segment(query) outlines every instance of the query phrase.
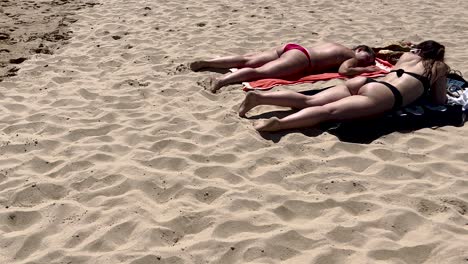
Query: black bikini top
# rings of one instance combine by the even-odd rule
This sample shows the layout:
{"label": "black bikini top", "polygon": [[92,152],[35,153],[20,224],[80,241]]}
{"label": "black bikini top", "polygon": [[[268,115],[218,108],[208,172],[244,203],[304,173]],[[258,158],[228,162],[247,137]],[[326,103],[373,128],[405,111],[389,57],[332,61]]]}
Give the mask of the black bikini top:
{"label": "black bikini top", "polygon": [[396,69],[398,70],[393,70],[389,72],[394,72],[396,73],[398,77],[400,77],[404,74],[407,74],[417,79],[423,84],[424,92],[424,93],[428,94],[431,86],[429,78],[415,73],[404,71],[406,70],[400,69]]}

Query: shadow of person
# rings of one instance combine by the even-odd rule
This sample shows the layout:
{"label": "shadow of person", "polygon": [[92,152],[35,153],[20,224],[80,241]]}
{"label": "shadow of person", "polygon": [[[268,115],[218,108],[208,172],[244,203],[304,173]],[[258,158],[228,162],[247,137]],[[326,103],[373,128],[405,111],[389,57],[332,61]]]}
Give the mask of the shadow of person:
{"label": "shadow of person", "polygon": [[296,110],[293,109],[289,110],[281,110],[272,111],[246,117],[246,118],[250,120],[267,119],[274,117],[280,118],[281,119],[298,111]]}
{"label": "shadow of person", "polygon": [[320,135],[326,131],[316,128],[303,128],[301,129],[296,129],[286,130],[274,132],[259,132],[260,136],[266,140],[269,140],[275,143],[278,143],[285,136],[289,134],[299,133],[305,136],[310,137],[316,137]]}
{"label": "shadow of person", "polygon": [[327,129],[328,132],[336,136],[341,141],[355,143],[368,144],[381,137],[395,132],[404,133],[411,133],[420,129],[427,128],[437,128],[447,126],[451,126],[460,127],[464,125],[466,118],[466,114],[461,110],[461,106],[447,106],[446,111],[430,111],[429,109],[425,109],[425,113],[422,115],[412,115],[408,114],[401,116],[393,115],[389,115],[369,120],[358,120],[340,123],[336,123],[333,127]]}
{"label": "shadow of person", "polygon": [[[299,133],[304,135],[308,137],[317,137],[325,131],[321,129],[314,127],[309,128],[293,129],[281,131],[273,132],[259,132],[260,136],[267,140],[277,143],[285,136],[289,134],[295,133]],[[247,119],[251,120],[268,119],[274,117],[283,118],[294,113],[298,111],[293,109],[292,110],[274,111],[267,112],[260,114],[247,117]]]}
{"label": "shadow of person", "polygon": [[222,74],[230,73],[231,71],[228,69],[212,68],[204,68],[194,71],[197,72],[213,72],[217,73]]}
{"label": "shadow of person", "polygon": [[[315,127],[287,130],[275,132],[261,132],[260,135],[265,139],[277,143],[286,135],[292,133],[300,133],[309,137],[315,137],[325,132],[327,132],[335,136],[342,142],[365,144],[369,144],[381,137],[395,132],[404,133],[410,133],[425,128],[429,128],[449,126],[463,126],[466,119],[466,114],[460,105],[445,106],[445,111],[432,110],[428,108],[424,108],[424,114],[419,115],[415,115],[408,113],[401,115],[395,113],[371,119],[354,120],[345,122],[330,122],[321,124]],[[283,118],[298,111],[293,109],[284,111],[271,111],[248,117],[251,120],[268,119],[274,117]]]}

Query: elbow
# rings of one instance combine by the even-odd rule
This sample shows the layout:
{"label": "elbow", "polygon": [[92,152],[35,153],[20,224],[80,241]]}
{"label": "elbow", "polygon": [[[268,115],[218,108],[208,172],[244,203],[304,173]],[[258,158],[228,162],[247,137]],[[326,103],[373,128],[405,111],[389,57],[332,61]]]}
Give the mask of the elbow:
{"label": "elbow", "polygon": [[340,74],[346,76],[351,76],[353,75],[352,72],[347,69],[341,69],[337,72]]}

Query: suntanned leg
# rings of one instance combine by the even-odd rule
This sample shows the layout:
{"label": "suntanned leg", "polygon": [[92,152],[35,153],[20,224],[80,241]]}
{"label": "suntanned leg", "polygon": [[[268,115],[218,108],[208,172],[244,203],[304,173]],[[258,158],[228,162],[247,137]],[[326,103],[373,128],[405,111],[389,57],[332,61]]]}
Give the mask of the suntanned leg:
{"label": "suntanned leg", "polygon": [[244,117],[247,112],[253,108],[259,105],[271,105],[288,107],[297,108],[302,108],[309,107],[308,100],[311,96],[307,96],[293,91],[280,91],[274,92],[258,93],[250,91],[246,95],[245,99],[241,104],[239,110],[239,116]]}
{"label": "suntanned leg", "polygon": [[313,106],[321,106],[341,99],[352,95],[351,94],[350,89],[345,85],[338,85],[311,96],[304,95],[300,93],[291,91],[279,91],[262,93],[248,92],[239,109],[239,116],[244,117],[247,112],[258,105],[271,105],[288,107],[301,109]]}
{"label": "suntanned leg", "polygon": [[223,69],[236,68],[241,68],[248,67],[255,68],[263,65],[271,61],[278,59],[282,52],[283,46],[282,46],[264,52],[241,55],[229,56],[207,60],[201,60],[190,63],[190,67],[192,71],[197,71],[203,68],[219,68]]}
{"label": "suntanned leg", "polygon": [[347,120],[368,117],[383,113],[391,108],[392,104],[391,100],[384,100],[364,95],[353,95],[322,106],[315,106],[302,109],[298,112],[281,119],[273,118],[255,125],[255,129],[259,131],[276,131],[285,129],[289,129],[311,127],[326,121]]}
{"label": "suntanned leg", "polygon": [[214,81],[211,90],[213,92],[226,85],[240,82],[274,77],[277,78],[288,76],[298,73],[305,70],[309,64],[307,57],[301,51],[295,50],[290,50],[277,59],[269,62],[257,68],[243,68],[233,73],[229,73]]}

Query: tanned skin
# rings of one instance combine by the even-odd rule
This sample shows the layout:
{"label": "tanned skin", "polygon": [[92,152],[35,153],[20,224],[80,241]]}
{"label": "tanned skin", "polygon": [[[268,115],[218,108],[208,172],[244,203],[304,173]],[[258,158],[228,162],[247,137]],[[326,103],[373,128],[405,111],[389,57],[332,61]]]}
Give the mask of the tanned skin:
{"label": "tanned skin", "polygon": [[374,56],[360,48],[354,50],[336,43],[321,43],[306,49],[310,55],[310,67],[308,57],[300,50],[294,49],[284,52],[284,45],[264,52],[242,55],[230,56],[207,60],[200,60],[190,63],[190,67],[193,71],[197,71],[203,68],[221,68],[225,69],[234,68],[241,68],[237,71],[232,73],[228,73],[218,78],[212,77],[208,79],[207,87],[210,91],[215,92],[224,86],[231,84],[267,78],[280,78],[306,72],[309,74],[329,72],[338,72],[341,74],[350,76],[362,73],[378,71],[379,70],[374,64]]}

